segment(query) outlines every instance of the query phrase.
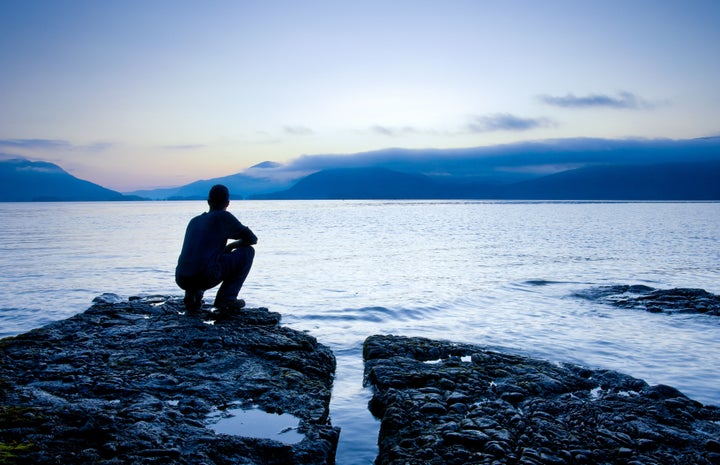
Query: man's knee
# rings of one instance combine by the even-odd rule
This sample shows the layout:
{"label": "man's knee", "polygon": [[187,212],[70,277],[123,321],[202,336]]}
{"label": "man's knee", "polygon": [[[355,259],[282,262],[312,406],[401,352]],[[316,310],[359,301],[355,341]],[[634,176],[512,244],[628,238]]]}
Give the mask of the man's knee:
{"label": "man's knee", "polygon": [[249,246],[243,246],[235,249],[232,253],[239,257],[241,257],[246,261],[252,262],[255,255],[255,251],[253,247],[248,245]]}
{"label": "man's knee", "polygon": [[251,267],[254,260],[255,252],[254,248],[251,246],[245,246],[240,249],[243,249],[242,254],[242,265],[240,265],[243,269],[247,270]]}
{"label": "man's knee", "polygon": [[221,255],[220,262],[223,280],[227,280],[232,276],[246,274],[252,265],[255,253],[254,249],[249,246],[244,246],[238,248],[227,254]]}
{"label": "man's knee", "polygon": [[190,287],[188,280],[188,279],[182,276],[176,275],[175,277],[175,281],[179,288],[186,290]]}

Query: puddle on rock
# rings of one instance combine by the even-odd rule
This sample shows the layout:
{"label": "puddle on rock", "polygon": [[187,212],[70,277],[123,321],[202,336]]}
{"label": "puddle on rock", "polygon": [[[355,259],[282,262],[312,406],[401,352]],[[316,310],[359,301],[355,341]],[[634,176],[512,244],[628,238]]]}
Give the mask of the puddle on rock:
{"label": "puddle on rock", "polygon": [[268,413],[257,408],[247,410],[238,408],[236,409],[215,410],[209,415],[210,427],[215,433],[246,437],[270,439],[287,444],[296,444],[304,439],[306,435],[296,432],[299,425],[299,418],[289,414],[276,414]]}

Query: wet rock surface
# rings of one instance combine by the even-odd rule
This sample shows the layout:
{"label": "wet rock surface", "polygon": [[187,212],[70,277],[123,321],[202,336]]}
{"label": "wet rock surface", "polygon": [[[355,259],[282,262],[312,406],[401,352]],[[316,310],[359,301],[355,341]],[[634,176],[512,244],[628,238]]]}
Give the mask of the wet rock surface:
{"label": "wet rock surface", "polygon": [[644,381],[611,371],[589,369],[569,364],[559,364],[486,350],[476,346],[424,339],[393,336],[371,336],[365,341],[364,350],[366,383],[374,387],[375,392],[370,403],[371,412],[381,420],[378,465],[440,464],[720,464],[720,409],[693,401],[675,389],[664,385],[650,386]]}
{"label": "wet rock surface", "polygon": [[[57,464],[324,464],[333,462],[339,431],[330,424],[329,407],[335,364],[333,353],[311,336],[279,325],[280,315],[264,309],[245,309],[237,314],[221,318],[206,307],[201,312],[186,314],[181,298],[156,297],[132,298],[126,302],[112,295],[102,295],[86,312],[12,338],[0,339],[0,463]],[[207,416],[231,408],[258,408],[271,413],[290,413],[299,419],[298,432],[304,434],[302,441],[291,445],[268,439],[215,434]]]}
{"label": "wet rock surface", "polygon": [[708,292],[702,289],[683,288],[667,289],[656,289],[642,285],[615,285],[597,287],[576,293],[576,296],[612,305],[621,308],[640,309],[655,313],[699,313],[720,316],[720,296]]}

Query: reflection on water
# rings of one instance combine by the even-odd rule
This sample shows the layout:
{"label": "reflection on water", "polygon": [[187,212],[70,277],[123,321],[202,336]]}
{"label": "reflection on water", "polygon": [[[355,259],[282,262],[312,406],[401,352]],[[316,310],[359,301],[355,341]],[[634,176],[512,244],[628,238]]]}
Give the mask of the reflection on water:
{"label": "reflection on water", "polygon": [[216,433],[246,437],[270,439],[287,444],[296,444],[306,437],[296,431],[299,425],[299,419],[289,414],[278,414],[268,413],[256,408],[254,409],[237,409],[215,410],[209,417],[210,426]]}

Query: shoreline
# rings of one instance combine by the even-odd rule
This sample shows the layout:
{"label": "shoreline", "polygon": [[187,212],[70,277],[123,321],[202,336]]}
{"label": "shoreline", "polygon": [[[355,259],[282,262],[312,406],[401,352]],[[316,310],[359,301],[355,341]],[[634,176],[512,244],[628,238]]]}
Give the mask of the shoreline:
{"label": "shoreline", "polygon": [[[117,463],[148,463],[167,458],[179,463],[224,463],[218,452],[234,447],[241,455],[265,464],[268,456],[282,454],[286,463],[333,463],[342,432],[333,424],[330,402],[336,371],[335,357],[331,350],[306,333],[280,326],[281,316],[264,308],[247,309],[227,319],[217,319],[208,306],[199,314],[186,314],[180,297],[157,296],[122,298],[104,293],[84,312],[13,337],[0,339],[0,401],[0,458],[9,453],[21,463],[50,463],[51,457],[74,449],[73,461],[86,464],[101,459]],[[689,399],[674,388],[649,386],[643,381],[608,370],[592,370],[576,366],[561,374],[557,365],[529,357],[489,351],[478,346],[436,340],[375,335],[364,341],[364,375],[373,392],[369,410],[380,422],[380,463],[394,464],[386,444],[405,433],[388,429],[388,422],[404,427],[412,422],[390,415],[389,385],[402,396],[419,398],[407,413],[424,412],[423,438],[440,437],[435,450],[452,443],[457,457],[463,456],[458,447],[499,460],[498,453],[510,460],[519,459],[518,448],[537,450],[526,443],[520,446],[503,437],[491,439],[495,426],[490,433],[444,416],[450,413],[468,414],[474,403],[497,403],[507,415],[524,411],[522,402],[549,402],[547,395],[557,395],[557,385],[582,372],[585,380],[596,377],[626,385],[633,389],[585,384],[562,393],[585,398],[575,407],[641,398],[666,411],[663,417],[671,425],[676,418],[692,416],[708,431],[715,431],[720,421],[720,410]],[[305,439],[291,446],[276,440],[214,433],[209,417],[230,416],[233,409],[248,410],[258,407],[269,414],[289,413],[297,417]],[[528,391],[519,380],[502,382],[507,389],[487,391],[488,379],[464,389],[482,393],[480,399],[458,392],[460,384],[441,374],[448,370],[462,374],[487,369],[491,360],[502,360],[504,373],[521,364],[536,372],[529,377],[555,377],[557,382],[543,382]],[[672,294],[686,299],[674,300],[665,292],[619,286],[587,294],[587,298],[612,299],[613,292],[635,292],[635,297],[618,299],[620,309],[645,307],[655,297],[687,309],[687,297],[700,297],[704,303],[717,296],[683,290]],[[632,439],[614,451],[580,456],[600,459],[654,453],[646,438],[622,432]],[[720,458],[720,444],[683,435],[683,442],[713,463]],[[425,455],[426,444],[414,443],[405,438],[406,459]],[[384,375],[388,386],[378,382],[378,365],[391,361]],[[670,447],[650,434],[659,449]],[[168,435],[168,425],[182,437]],[[414,377],[414,384],[406,385],[407,376]],[[437,430],[440,424],[446,425],[444,433]],[[408,347],[424,347],[422,353]],[[461,426],[447,430],[451,422]]]}

